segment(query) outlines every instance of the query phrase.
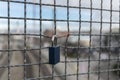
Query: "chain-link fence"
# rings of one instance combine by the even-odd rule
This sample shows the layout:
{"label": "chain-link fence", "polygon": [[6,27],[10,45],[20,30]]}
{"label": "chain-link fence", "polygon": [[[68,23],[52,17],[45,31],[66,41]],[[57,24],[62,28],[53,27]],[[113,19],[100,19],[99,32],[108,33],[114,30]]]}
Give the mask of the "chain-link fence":
{"label": "chain-link fence", "polygon": [[119,80],[120,74],[120,64],[119,60],[120,52],[119,48],[120,46],[120,0],[0,0],[0,58],[0,80]]}

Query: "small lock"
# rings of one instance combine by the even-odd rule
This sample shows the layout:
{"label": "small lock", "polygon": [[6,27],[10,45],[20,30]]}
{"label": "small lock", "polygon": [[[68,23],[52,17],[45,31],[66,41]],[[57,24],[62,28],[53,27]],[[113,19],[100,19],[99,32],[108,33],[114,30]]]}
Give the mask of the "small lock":
{"label": "small lock", "polygon": [[52,40],[52,47],[49,47],[49,64],[55,65],[56,64],[59,62],[60,62],[60,46],[57,46],[57,39],[56,35],[53,35]]}
{"label": "small lock", "polygon": [[49,64],[55,65],[56,64],[59,62],[60,62],[60,47],[58,46],[52,46],[54,47],[49,47]]}

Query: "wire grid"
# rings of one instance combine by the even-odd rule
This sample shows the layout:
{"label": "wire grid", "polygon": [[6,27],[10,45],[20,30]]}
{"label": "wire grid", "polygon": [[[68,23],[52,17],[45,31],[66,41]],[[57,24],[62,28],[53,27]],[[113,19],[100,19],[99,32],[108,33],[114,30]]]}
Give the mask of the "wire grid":
{"label": "wire grid", "polygon": [[[37,2],[26,0],[0,0],[0,3],[5,3],[7,6],[7,16],[1,15],[0,16],[1,21],[2,19],[7,21],[6,26],[7,24],[7,33],[0,33],[1,38],[3,35],[8,40],[4,41],[7,42],[7,48],[3,49],[0,50],[0,52],[5,54],[1,54],[3,61],[1,61],[0,69],[1,71],[0,75],[1,79],[12,80],[17,80],[21,79],[28,80],[42,80],[40,79],[47,80],[118,80],[120,75],[119,68],[119,49],[120,39],[118,39],[118,43],[117,45],[113,45],[111,44],[112,40],[112,36],[116,36],[119,37],[120,33],[120,4],[118,5],[119,9],[113,9],[113,1],[115,0],[109,0],[110,2],[110,9],[104,8],[103,5],[104,0],[100,0],[100,8],[93,7],[93,1],[96,1],[94,0],[89,0],[89,6],[82,6],[82,0],[77,0],[79,4],[78,6],[74,5],[71,6],[70,3],[71,0],[66,0],[66,5],[58,4],[58,0],[49,0],[52,2],[47,4],[42,0],[34,0],[39,2]],[[51,36],[43,34],[43,28],[46,26],[43,26],[43,21],[50,21],[53,23],[51,29],[52,27],[53,34],[51,35],[57,35],[58,30],[57,29],[58,25],[56,24],[59,22],[65,22],[66,24],[65,29],[66,27],[66,32],[70,35],[68,36],[59,36],[57,40],[61,40],[61,38],[65,38],[64,43],[63,45],[58,43],[57,45],[59,45],[62,51],[61,52],[62,56],[64,56],[58,64],[54,65],[50,65],[46,59],[44,62],[44,54],[48,54],[47,49],[48,51],[48,47],[52,46]],[[21,33],[11,33],[11,24],[12,20],[22,20],[23,22],[23,30],[25,30]],[[39,25],[39,33],[29,33],[27,32],[28,24],[30,20],[33,21],[38,21]],[[36,18],[34,14],[33,13],[33,17],[28,17],[29,13],[30,14],[27,10],[28,10],[28,5],[37,6],[39,7],[39,17]],[[12,4],[15,5],[22,5],[18,7],[24,6],[23,7],[23,16],[13,16],[15,15],[16,11],[14,11],[15,13],[11,13],[12,7],[13,9]],[[15,46],[15,48],[10,45],[15,45],[14,41],[12,42],[11,40],[13,36],[22,36],[23,42],[23,46]],[[41,7],[52,7],[53,9],[53,16],[51,19],[48,15],[48,18],[44,17],[42,13],[44,9]],[[66,20],[65,18],[61,19],[58,19],[57,11],[58,9],[56,8],[65,8],[66,10]],[[86,48],[86,46],[81,46],[81,36],[89,36],[89,44]],[[69,46],[69,40],[71,36],[76,37],[77,37],[77,45],[73,46]],[[32,38],[33,42],[36,38],[39,44],[36,44],[40,47],[36,48],[27,46],[33,43],[28,43],[31,38]],[[89,19],[85,20],[81,19],[83,18],[82,10],[89,10],[90,16],[89,14]],[[100,20],[93,20],[93,11],[100,11]],[[74,9],[78,10],[77,16],[78,14],[78,19],[72,19],[71,16],[77,14],[71,14],[70,9]],[[76,49],[77,53],[75,58],[73,59],[72,59],[68,57],[74,54],[69,55],[70,49],[72,50]],[[76,32],[72,32],[70,23],[76,23],[78,24],[78,28]],[[81,24],[89,24],[89,32],[87,33],[82,32],[82,28],[85,27]],[[93,24],[98,24],[100,25],[99,30],[98,29],[99,34],[95,33],[93,33],[94,29],[93,28]],[[83,49],[88,50],[88,51],[86,55],[84,56],[88,58],[80,58],[80,53],[82,53],[83,52],[79,50],[85,50]],[[18,60],[14,59],[16,55],[20,55],[20,53],[22,57],[16,57],[21,59],[22,63],[20,64],[15,63],[13,62]],[[112,29],[114,26],[112,25],[118,25],[118,33],[116,34],[112,33]],[[109,34],[104,34],[103,29],[105,27],[104,24],[109,26]],[[42,45],[44,43],[43,38],[49,40],[50,45],[46,47]],[[118,13],[119,20],[114,22],[113,17],[113,13]],[[99,39],[97,42],[98,45],[93,46],[94,40],[92,40],[92,37],[99,37]],[[104,21],[104,12],[108,12],[110,16],[108,20]],[[110,39],[107,40],[108,45],[103,45],[103,37],[107,37],[106,36]],[[110,49],[118,49],[117,56],[113,57],[113,53]],[[100,56],[106,52],[108,56],[108,58],[104,59]],[[93,54],[97,52],[98,56],[98,58],[93,58],[97,54]],[[82,72],[82,68],[83,69],[88,70]],[[34,26],[32,27],[36,27],[36,26],[33,22]],[[112,77],[114,77],[115,75],[115,79],[111,78]],[[104,69],[104,66],[108,67]],[[112,72],[113,76],[110,76]],[[116,63],[115,66],[112,64]],[[90,69],[93,67],[95,69]],[[63,68],[60,70],[58,69]],[[61,72],[59,71],[64,70]],[[36,59],[36,61],[33,60]],[[92,66],[95,65],[95,67]],[[105,51],[108,50],[107,52]],[[81,65],[86,65],[84,66]]]}

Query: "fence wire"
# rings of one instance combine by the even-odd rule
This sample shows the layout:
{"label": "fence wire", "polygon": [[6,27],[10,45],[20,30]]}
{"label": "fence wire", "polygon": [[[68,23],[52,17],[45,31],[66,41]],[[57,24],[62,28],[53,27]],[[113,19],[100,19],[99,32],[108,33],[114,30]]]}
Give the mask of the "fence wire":
{"label": "fence wire", "polygon": [[[120,0],[0,0],[0,58],[0,80],[119,80],[120,78],[120,57],[119,59],[120,53]],[[49,64],[49,47],[54,47],[52,40],[52,38],[55,34],[57,37],[57,41],[56,46],[60,46],[60,62],[55,65]]]}

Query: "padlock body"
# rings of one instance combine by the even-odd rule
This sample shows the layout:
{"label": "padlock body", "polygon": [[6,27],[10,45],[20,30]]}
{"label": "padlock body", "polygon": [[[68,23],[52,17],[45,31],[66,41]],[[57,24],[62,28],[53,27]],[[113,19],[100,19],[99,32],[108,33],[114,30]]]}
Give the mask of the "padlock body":
{"label": "padlock body", "polygon": [[60,47],[58,46],[54,46],[56,47],[49,47],[49,64],[55,65],[56,64],[59,62],[60,62]]}

